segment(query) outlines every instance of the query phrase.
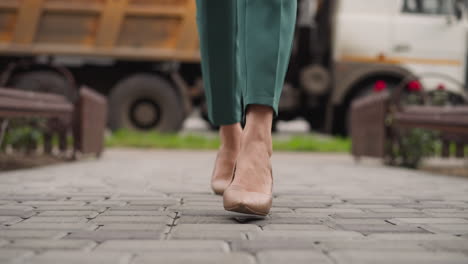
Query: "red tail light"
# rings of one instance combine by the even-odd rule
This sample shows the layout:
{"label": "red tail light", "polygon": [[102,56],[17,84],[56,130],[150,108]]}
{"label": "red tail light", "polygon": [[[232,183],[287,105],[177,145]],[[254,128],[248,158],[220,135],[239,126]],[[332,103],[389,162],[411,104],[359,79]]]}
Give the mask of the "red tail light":
{"label": "red tail light", "polygon": [[386,82],[382,80],[378,80],[374,85],[373,91],[376,92],[380,92],[386,89],[387,88],[387,84]]}
{"label": "red tail light", "polygon": [[422,90],[422,86],[420,82],[418,81],[411,81],[410,83],[409,81],[407,88],[409,91],[418,92]]}
{"label": "red tail light", "polygon": [[440,84],[437,86],[437,90],[446,90],[446,88],[444,84]]}

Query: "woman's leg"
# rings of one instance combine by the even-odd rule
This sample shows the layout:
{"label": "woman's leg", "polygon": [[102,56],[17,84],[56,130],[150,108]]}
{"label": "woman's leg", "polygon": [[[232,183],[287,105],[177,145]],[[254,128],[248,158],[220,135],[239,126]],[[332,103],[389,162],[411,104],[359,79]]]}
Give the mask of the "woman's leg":
{"label": "woman's leg", "polygon": [[269,212],[272,202],[272,186],[273,182],[270,159],[272,152],[272,144],[271,129],[273,117],[278,113],[278,106],[291,51],[297,8],[297,0],[238,0],[238,51],[239,79],[243,91],[246,116],[246,125],[243,131],[240,153],[237,162],[234,180],[224,193],[224,205],[226,209],[239,212],[264,215]]}
{"label": "woman's leg", "polygon": [[204,86],[208,111],[208,116],[213,125],[220,125],[220,131],[221,145],[218,153],[213,171],[212,180],[212,188],[216,194],[222,194],[231,181],[234,165],[240,149],[240,139],[242,131],[240,123],[242,116],[241,95],[241,91],[238,87],[237,81],[236,64],[236,35],[237,31],[236,0],[197,0],[197,21],[200,40],[200,47],[202,58],[202,66]]}
{"label": "woman's leg", "polygon": [[202,66],[204,87],[209,119],[215,125],[230,125],[240,122],[242,117],[241,96],[241,92],[237,85],[236,62],[236,34],[237,28],[236,5],[236,0],[197,0],[197,20],[200,42],[200,47],[202,58]]}
{"label": "woman's leg", "polygon": [[275,115],[278,113],[278,106],[289,61],[294,33],[297,9],[297,0],[237,0],[238,18],[238,39],[239,43],[238,52],[239,70],[240,74],[239,81],[243,89],[244,108],[251,104],[257,104],[269,106],[273,109]]}

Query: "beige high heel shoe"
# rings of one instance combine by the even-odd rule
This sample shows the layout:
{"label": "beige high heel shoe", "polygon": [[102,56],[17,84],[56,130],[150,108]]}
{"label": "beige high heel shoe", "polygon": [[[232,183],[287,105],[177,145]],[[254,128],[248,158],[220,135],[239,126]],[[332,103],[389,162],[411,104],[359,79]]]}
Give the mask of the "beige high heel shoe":
{"label": "beige high heel shoe", "polygon": [[[218,195],[223,195],[224,192],[231,182],[233,177],[235,166],[235,164],[231,169],[227,169],[224,171],[220,172],[216,171],[219,170],[218,165],[218,161],[219,163],[220,161],[219,153],[216,158],[215,165],[212,173],[211,182],[211,187],[215,194]],[[228,162],[227,160],[226,160],[222,161],[221,162]],[[216,177],[216,175],[220,176],[222,177]],[[226,166],[229,167],[231,166]]]}
{"label": "beige high heel shoe", "polygon": [[268,215],[269,212],[272,206],[273,179],[273,178],[271,163],[269,166],[270,175],[272,179],[272,185],[269,193],[253,192],[245,190],[242,186],[232,185],[235,175],[235,171],[230,185],[224,192],[223,198],[223,202],[225,210],[230,211],[247,214],[251,214],[264,216]]}

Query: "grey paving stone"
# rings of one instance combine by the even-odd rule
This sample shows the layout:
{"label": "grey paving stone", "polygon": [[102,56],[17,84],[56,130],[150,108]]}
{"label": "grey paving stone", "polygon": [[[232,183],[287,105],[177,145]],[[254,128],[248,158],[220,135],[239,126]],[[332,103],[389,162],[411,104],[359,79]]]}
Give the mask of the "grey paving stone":
{"label": "grey paving stone", "polygon": [[15,216],[23,218],[27,218],[32,216],[36,214],[34,211],[19,210],[11,209],[0,209],[0,216]]}
{"label": "grey paving stone", "polygon": [[123,206],[112,206],[111,205],[110,210],[114,211],[118,210],[129,211],[162,211],[166,208],[164,206],[146,205],[125,205]]}
{"label": "grey paving stone", "polygon": [[62,201],[64,200],[58,201],[45,201],[31,200],[29,201],[23,201],[22,204],[36,207],[45,206],[82,206],[86,204],[85,202],[75,201]]}
{"label": "grey paving stone", "polygon": [[342,204],[332,204],[330,208],[348,208],[367,209],[383,209],[381,210],[388,209],[392,209],[397,208],[392,205],[384,204],[356,204],[344,203]]}
{"label": "grey paving stone", "polygon": [[164,224],[169,224],[173,222],[173,219],[167,216],[101,216],[101,215],[89,221],[92,223],[102,224],[111,223],[143,223]]}
{"label": "grey paving stone", "polygon": [[47,238],[53,239],[60,238],[66,235],[68,233],[61,231],[39,230],[22,230],[0,229],[0,238],[5,239],[10,239],[31,238],[38,238],[49,239]]}
{"label": "grey paving stone", "polygon": [[33,255],[34,253],[33,251],[29,250],[9,249],[0,249],[0,263],[18,263],[22,260]]}
{"label": "grey paving stone", "polygon": [[468,235],[468,224],[426,224],[424,225],[420,225],[422,229],[423,228],[431,232],[436,233],[443,233],[457,235]]}
{"label": "grey paving stone", "polygon": [[71,216],[78,217],[93,218],[95,217],[100,213],[96,211],[41,211],[43,212],[39,212],[37,216],[42,217],[58,217]]}
{"label": "grey paving stone", "polygon": [[422,243],[423,246],[433,251],[443,251],[456,252],[460,252],[465,253],[466,256],[468,252],[468,239],[464,241],[462,240],[457,240],[453,239],[455,240],[426,241]]}
{"label": "grey paving stone", "polygon": [[23,219],[19,217],[15,216],[0,216],[0,225],[9,225],[17,223],[21,221],[23,221]]}
{"label": "grey paving stone", "polygon": [[237,230],[226,230],[218,229],[210,230],[206,229],[202,230],[182,230],[174,229],[169,234],[168,239],[200,240],[218,240],[231,241],[238,240],[247,239],[246,234],[248,232]]}
{"label": "grey paving stone", "polygon": [[162,194],[160,195],[151,195],[147,194],[149,195],[125,195],[113,196],[108,200],[114,200],[133,201],[158,201],[173,200],[177,201],[180,200],[176,198],[172,199],[165,197],[166,196]]}
{"label": "grey paving stone", "polygon": [[2,205],[0,207],[0,211],[3,210],[14,210],[25,211],[29,211],[33,210],[33,208],[32,206],[28,206],[16,203],[12,204]]}
{"label": "grey paving stone", "polygon": [[466,212],[426,212],[426,213],[428,216],[429,217],[450,218],[467,218],[468,220],[468,211]]}
{"label": "grey paving stone", "polygon": [[229,247],[226,242],[218,240],[108,240],[96,247],[95,251],[123,251],[135,253],[148,252],[222,252],[229,252]]}
{"label": "grey paving stone", "polygon": [[90,195],[80,196],[74,195],[71,197],[69,197],[69,201],[77,201],[94,202],[100,202],[105,200],[106,198],[106,196],[98,196]]}
{"label": "grey paving stone", "polygon": [[464,224],[468,225],[468,221],[467,219],[457,218],[395,218],[387,220],[395,224],[447,224]]}
{"label": "grey paving stone", "polygon": [[[269,224],[320,224],[324,221],[322,220],[327,218],[327,213],[320,213],[319,215],[313,214],[312,216],[307,213],[298,214],[294,213],[278,213],[267,217],[257,218],[246,218],[246,222],[253,224],[259,225],[263,226]],[[242,217],[239,217],[238,220],[242,220]]]}
{"label": "grey paving stone", "polygon": [[402,212],[396,213],[378,213],[366,212],[364,213],[341,213],[330,215],[334,218],[364,218],[362,219],[371,218],[379,218],[383,219],[398,218],[426,218],[429,216],[423,213],[406,213]]}
{"label": "grey paving stone", "polygon": [[458,253],[438,252],[428,252],[422,251],[418,252],[396,251],[380,251],[374,250],[370,251],[354,250],[345,250],[341,251],[334,251],[330,252],[330,256],[335,259],[338,263],[361,264],[391,264],[395,263],[414,264],[422,263],[427,264],[438,264],[442,263],[447,264],[464,264],[468,262],[468,257]]}
{"label": "grey paving stone", "polygon": [[416,202],[415,201],[408,199],[399,198],[393,199],[383,199],[374,197],[370,197],[366,199],[346,199],[347,204],[348,203],[357,204],[382,204],[397,205],[401,206],[405,204],[413,204]]}
{"label": "grey paving stone", "polygon": [[67,205],[60,206],[49,205],[45,206],[39,206],[33,210],[36,211],[41,211],[39,212],[46,211],[94,211],[99,212],[99,213],[104,211],[108,208],[104,207],[94,206],[87,205],[81,206],[65,206]]}
{"label": "grey paving stone", "polygon": [[282,264],[286,263],[303,264],[333,264],[333,262],[323,253],[319,251],[305,250],[302,251],[298,250],[278,250],[276,251],[262,251],[257,254],[258,263],[263,264]]}
{"label": "grey paving stone", "polygon": [[175,212],[161,211],[146,211],[132,210],[128,211],[120,210],[114,210],[110,209],[99,215],[102,216],[167,216],[171,218],[175,218],[177,214]]}
{"label": "grey paving stone", "polygon": [[251,231],[256,232],[254,231],[259,231],[261,230],[259,226],[251,224],[179,224],[173,227],[173,231],[184,232],[203,231],[207,230],[228,231],[245,231],[243,232]]}
{"label": "grey paving stone", "polygon": [[345,202],[341,199],[335,196],[329,195],[302,195],[286,194],[282,194],[284,195],[279,195],[274,197],[276,201],[303,201],[319,203],[332,204],[341,204]]}
{"label": "grey paving stone", "polygon": [[168,207],[167,210],[168,211],[180,212],[182,216],[224,216],[229,217],[242,216],[239,214],[231,212],[227,212],[222,206],[223,205],[213,206],[187,206],[183,205],[185,206]]}
{"label": "grey paving stone", "polygon": [[79,216],[63,216],[49,217],[33,216],[23,221],[23,223],[85,223],[89,220],[87,218]]}
{"label": "grey paving stone", "polygon": [[121,230],[148,231],[159,231],[163,233],[165,233],[169,231],[169,226],[164,224],[144,224],[136,223],[126,224],[122,224],[116,223],[118,224],[114,224],[110,223],[112,224],[106,224],[100,227],[99,230]]}
{"label": "grey paving stone", "polygon": [[33,230],[61,230],[66,231],[87,230],[93,230],[97,228],[98,226],[94,224],[86,223],[28,223],[20,222],[9,227],[10,229]]}
{"label": "grey paving stone", "polygon": [[158,253],[156,254],[146,253],[136,257],[134,260],[134,264],[153,264],[157,263],[172,264],[184,264],[188,263],[199,264],[216,264],[220,263],[231,264],[255,264],[255,260],[253,256],[243,253],[234,253],[204,252],[185,253],[180,253],[175,254],[169,253]]}
{"label": "grey paving stone", "polygon": [[333,229],[326,225],[312,224],[269,224],[262,227],[263,230],[285,230],[283,231],[292,230],[305,230],[303,231],[310,230],[320,230],[324,231],[329,230],[333,230]]}
{"label": "grey paving stone", "polygon": [[297,208],[299,209],[295,209],[295,212],[299,214],[304,213],[325,213],[325,215],[335,214],[344,213],[364,213],[364,211],[360,209],[356,208]]}
{"label": "grey paving stone", "polygon": [[369,208],[367,209],[371,212],[380,213],[418,213],[422,212],[418,209],[408,208],[397,208],[394,207],[390,208]]}
{"label": "grey paving stone", "polygon": [[394,225],[388,223],[384,224],[377,224],[373,225],[367,224],[341,224],[337,225],[338,229],[351,231],[355,231],[366,235],[374,233],[429,233],[429,232],[416,226],[400,225]]}
{"label": "grey paving stone", "polygon": [[223,216],[188,216],[182,215],[181,217],[177,219],[176,223],[179,225],[180,224],[238,224],[239,222],[234,218]]}
{"label": "grey paving stone", "polygon": [[0,196],[0,200],[20,201],[22,202],[25,201],[54,201],[65,200],[66,197],[62,196],[49,196],[41,194],[38,194],[32,195],[15,193],[15,194]]}
{"label": "grey paving stone", "polygon": [[337,219],[332,218],[325,220],[325,223],[335,224],[354,225],[371,225],[388,224],[387,220],[383,219],[378,219],[374,218],[364,219],[360,218],[356,219],[350,218]]}
{"label": "grey paving stone", "polygon": [[456,207],[458,206],[447,203],[441,203],[437,204],[431,203],[417,203],[413,204],[409,204],[401,205],[401,207],[408,208],[419,209],[423,209],[440,208],[458,208]]}
{"label": "grey paving stone", "polygon": [[299,238],[291,238],[286,240],[282,239],[273,239],[251,240],[238,240],[230,242],[232,251],[239,251],[248,252],[254,254],[261,251],[268,250],[317,250],[320,248],[318,247],[319,243],[313,238]]}
{"label": "grey paving stone", "polygon": [[[203,206],[214,208],[219,208],[221,204],[221,208],[222,206],[222,200],[218,200],[202,201],[185,201],[184,199],[183,204],[179,205],[185,207],[205,207]],[[177,207],[175,206],[170,206],[173,207]]]}
{"label": "grey paving stone", "polygon": [[424,200],[420,201],[421,204],[434,205],[448,205],[452,206],[456,208],[467,208],[467,204],[465,199],[465,201],[456,201],[440,198],[442,199],[436,200]]}
{"label": "grey paving stone", "polygon": [[89,205],[94,206],[115,207],[113,206],[123,206],[127,205],[127,202],[125,201],[118,201],[106,200],[102,200],[100,201],[90,201]]}
{"label": "grey paving stone", "polygon": [[365,239],[360,240],[342,240],[324,241],[320,243],[319,247],[325,249],[326,251],[345,250],[354,250],[358,251],[361,250],[366,251],[372,250],[376,250],[403,251],[417,251],[415,252],[424,251],[429,251],[422,241],[413,241],[387,240]]}
{"label": "grey paving stone", "polygon": [[183,200],[184,203],[188,202],[199,201],[215,201],[222,202],[223,199],[222,196],[215,195],[211,194],[188,195],[185,193],[182,193],[178,194],[178,197],[174,197],[175,194],[170,194],[170,197],[181,200]]}
{"label": "grey paving stone", "polygon": [[321,203],[310,201],[312,202],[296,201],[278,201],[274,200],[273,202],[273,206],[283,207],[294,208],[325,208],[329,206],[330,205],[325,203]]}
{"label": "grey paving stone", "polygon": [[446,241],[450,241],[457,240],[463,242],[463,240],[462,239],[452,235],[446,234],[434,234],[420,233],[412,234],[398,233],[395,233],[391,234],[372,234],[368,236],[369,239],[382,240],[408,241]]}
{"label": "grey paving stone", "polygon": [[162,199],[160,200],[125,200],[127,201],[129,206],[159,206],[166,207],[175,205],[179,205],[181,202],[180,200],[174,199]]}
{"label": "grey paving stone", "polygon": [[468,209],[452,208],[435,208],[430,209],[422,209],[422,211],[429,214],[430,213],[468,213]]}
{"label": "grey paving stone", "polygon": [[293,213],[293,209],[292,208],[282,207],[272,207],[270,210],[270,215],[275,215],[277,213]]}
{"label": "grey paving stone", "polygon": [[94,241],[86,240],[80,240],[48,239],[14,239],[11,243],[4,246],[3,248],[23,249],[40,250],[62,249],[63,250],[88,250],[95,247],[96,243]]}
{"label": "grey paving stone", "polygon": [[0,247],[4,245],[9,244],[9,241],[5,240],[3,239],[5,238],[0,238]]}
{"label": "grey paving stone", "polygon": [[129,240],[136,239],[149,239],[147,240],[161,239],[165,237],[164,230],[156,231],[152,231],[144,230],[146,231],[136,230],[97,230],[95,231],[76,231],[72,232],[64,238],[64,240],[69,239],[85,239],[92,240],[98,242],[102,242],[108,240],[116,240],[125,239]]}
{"label": "grey paving stone", "polygon": [[363,238],[363,235],[357,232],[351,231],[335,231],[337,230],[329,231],[306,231],[290,230],[286,231],[274,230],[266,230],[262,232],[249,232],[248,235],[249,239],[253,240],[260,239],[258,240],[271,239],[282,239],[286,240],[291,239],[314,239],[318,241],[322,240],[335,239],[339,239],[343,240],[348,239],[359,239]]}
{"label": "grey paving stone", "polygon": [[68,251],[55,250],[51,251],[48,251],[28,259],[23,264],[46,264],[57,263],[80,264],[130,264],[132,256],[128,253],[110,252],[92,252],[72,251]]}

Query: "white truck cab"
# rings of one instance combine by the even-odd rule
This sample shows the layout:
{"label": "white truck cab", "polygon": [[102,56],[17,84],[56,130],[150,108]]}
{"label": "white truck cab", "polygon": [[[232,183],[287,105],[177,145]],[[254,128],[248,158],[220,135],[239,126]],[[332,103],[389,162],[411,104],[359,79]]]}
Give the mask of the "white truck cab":
{"label": "white truck cab", "polygon": [[467,11],[468,1],[464,0],[338,0],[335,12],[333,39],[333,54],[335,81],[335,88],[332,95],[332,101],[340,104],[349,93],[350,87],[371,76],[386,78],[386,76],[396,80],[408,75],[418,75],[429,73],[438,73],[438,77],[423,78],[421,82],[425,90],[431,90],[441,86],[456,93],[464,93],[463,88],[467,86],[468,34],[468,22]]}

